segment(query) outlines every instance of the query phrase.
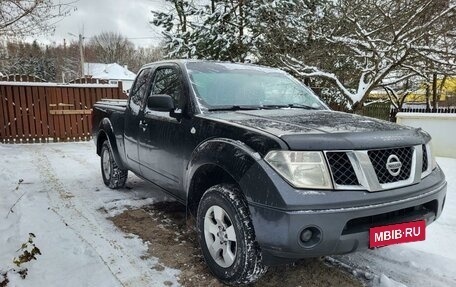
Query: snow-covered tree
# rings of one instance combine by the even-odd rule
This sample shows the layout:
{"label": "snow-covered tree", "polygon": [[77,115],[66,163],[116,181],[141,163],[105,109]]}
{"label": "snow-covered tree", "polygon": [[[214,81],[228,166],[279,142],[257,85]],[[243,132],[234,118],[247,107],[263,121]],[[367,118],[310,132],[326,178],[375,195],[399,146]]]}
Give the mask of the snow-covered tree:
{"label": "snow-covered tree", "polygon": [[[332,82],[352,104],[354,108],[360,107],[372,90],[379,86],[390,86],[412,77],[430,72],[436,72],[456,67],[455,33],[456,27],[456,10],[455,1],[441,0],[360,0],[344,1],[340,0],[332,2],[327,8],[327,14],[316,22],[311,32],[313,41],[320,44],[323,51],[337,51],[335,57],[328,53],[327,59],[335,59],[343,57],[350,61],[355,68],[349,71],[357,78],[356,83],[349,82],[345,83],[332,69],[322,68],[321,62],[326,62],[323,58],[310,61],[288,54],[282,56],[283,67],[303,77],[317,77],[326,79]],[[396,70],[407,71],[399,78],[385,79]],[[310,32],[306,26],[301,33],[307,36]]]}
{"label": "snow-covered tree", "polygon": [[47,48],[42,48],[36,41],[31,44],[27,43],[8,43],[7,47],[2,49],[6,52],[3,62],[4,66],[2,66],[2,74],[9,75],[22,75],[35,76],[41,79],[49,81],[55,80],[56,74],[55,62],[53,56]]}
{"label": "snow-covered tree", "polygon": [[168,57],[180,57],[220,60],[244,62],[249,55],[255,46],[253,43],[255,39],[252,34],[250,19],[254,16],[255,1],[237,0],[219,0],[201,1],[197,3],[192,1],[176,0],[166,0],[173,4],[171,11],[153,11],[154,17],[152,24],[163,28],[166,41],[166,47],[168,51]]}
{"label": "snow-covered tree", "polygon": [[151,23],[159,27],[163,28],[163,34],[165,37],[165,47],[168,52],[168,57],[186,57],[190,58],[194,49],[194,45],[190,42],[191,31],[191,26],[190,18],[194,16],[198,11],[192,1],[184,0],[165,0],[166,6],[172,6],[168,11],[152,11],[153,15],[153,19]]}
{"label": "snow-covered tree", "polygon": [[341,108],[346,106],[350,103],[345,96],[328,80],[324,78],[312,78],[300,75],[300,71],[289,69],[284,63],[284,56],[310,64],[318,65],[319,69],[329,71],[335,74],[342,83],[350,86],[354,83],[353,71],[356,67],[354,63],[350,58],[348,51],[342,47],[328,44],[314,35],[324,21],[331,18],[333,5],[332,1],[322,0],[304,0],[274,1],[262,0],[257,1],[256,18],[252,20],[253,33],[257,35],[255,45],[255,55],[260,64],[281,68],[287,70],[310,86],[333,108]]}
{"label": "snow-covered tree", "polygon": [[[338,89],[337,102],[346,104],[349,108],[354,109],[361,107],[371,91],[379,87],[391,87],[410,78],[419,76],[425,78],[433,74],[445,74],[455,69],[456,48],[456,9],[454,0],[293,0],[279,1],[261,0],[253,1],[203,0],[199,1],[167,0],[173,8],[166,12],[155,12],[154,24],[163,28],[170,57],[187,57],[241,61],[247,58],[260,63],[285,69],[313,85],[317,84],[323,87],[320,91],[327,90],[329,83]],[[401,75],[398,79],[391,75]]]}

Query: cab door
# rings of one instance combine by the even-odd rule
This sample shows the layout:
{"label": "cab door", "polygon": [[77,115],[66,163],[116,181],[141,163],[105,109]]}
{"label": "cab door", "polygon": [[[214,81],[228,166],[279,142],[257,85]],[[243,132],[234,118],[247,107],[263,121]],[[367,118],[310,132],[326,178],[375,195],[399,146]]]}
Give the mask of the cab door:
{"label": "cab door", "polygon": [[145,106],[141,124],[139,148],[140,169],[143,176],[182,199],[184,198],[183,188],[184,160],[183,149],[191,133],[190,120],[185,117],[176,117],[175,114],[181,115],[185,113],[186,97],[182,75],[180,68],[176,65],[166,65],[155,68],[152,86],[149,95],[167,94],[172,97],[176,110],[172,113],[168,112],[152,111]]}
{"label": "cab door", "polygon": [[139,161],[138,144],[140,127],[141,113],[142,113],[141,108],[150,89],[151,81],[151,68],[144,68],[138,75],[130,91],[128,103],[125,113],[124,140],[127,163],[131,170],[140,174]]}

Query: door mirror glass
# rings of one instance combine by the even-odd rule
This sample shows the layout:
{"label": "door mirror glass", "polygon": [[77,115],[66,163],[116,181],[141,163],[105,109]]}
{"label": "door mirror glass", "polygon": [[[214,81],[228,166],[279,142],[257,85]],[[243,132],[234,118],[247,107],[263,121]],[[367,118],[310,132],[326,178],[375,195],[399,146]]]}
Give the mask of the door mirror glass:
{"label": "door mirror glass", "polygon": [[174,111],[175,108],[173,99],[169,95],[163,94],[158,94],[156,95],[152,95],[148,97],[147,104],[147,108],[151,110],[156,111],[169,112]]}

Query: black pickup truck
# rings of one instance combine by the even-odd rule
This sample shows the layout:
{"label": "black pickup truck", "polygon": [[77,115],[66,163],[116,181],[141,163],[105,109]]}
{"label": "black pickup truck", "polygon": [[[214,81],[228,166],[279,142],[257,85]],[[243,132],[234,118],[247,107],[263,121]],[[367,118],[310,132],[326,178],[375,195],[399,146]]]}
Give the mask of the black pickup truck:
{"label": "black pickup truck", "polygon": [[159,187],[187,206],[188,214],[196,218],[198,237],[205,260],[213,274],[223,282],[229,284],[252,283],[265,273],[268,266],[290,262],[303,258],[346,253],[404,242],[424,240],[426,225],[438,219],[444,206],[446,191],[446,181],[431,152],[430,136],[424,131],[356,115],[332,111],[308,88],[282,70],[252,65],[190,60],[178,60],[148,64],[141,69],[130,92],[128,101],[102,101],[95,104],[93,112],[93,133],[97,153],[101,158],[101,169],[104,183],[111,188],[123,188],[129,171]]}

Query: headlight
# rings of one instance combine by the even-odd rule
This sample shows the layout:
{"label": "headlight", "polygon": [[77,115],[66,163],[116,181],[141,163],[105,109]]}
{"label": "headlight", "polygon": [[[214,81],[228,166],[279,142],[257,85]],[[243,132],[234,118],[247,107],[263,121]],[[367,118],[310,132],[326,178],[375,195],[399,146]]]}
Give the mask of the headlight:
{"label": "headlight", "polygon": [[269,163],[278,173],[294,186],[298,188],[308,188],[329,189],[333,188],[330,176],[323,154],[320,152],[286,151],[270,151],[265,157],[265,161]]}

